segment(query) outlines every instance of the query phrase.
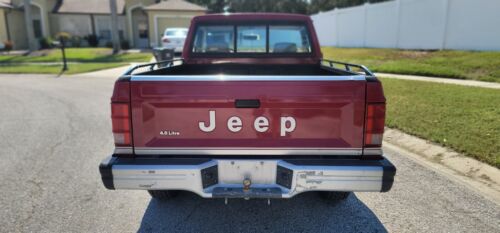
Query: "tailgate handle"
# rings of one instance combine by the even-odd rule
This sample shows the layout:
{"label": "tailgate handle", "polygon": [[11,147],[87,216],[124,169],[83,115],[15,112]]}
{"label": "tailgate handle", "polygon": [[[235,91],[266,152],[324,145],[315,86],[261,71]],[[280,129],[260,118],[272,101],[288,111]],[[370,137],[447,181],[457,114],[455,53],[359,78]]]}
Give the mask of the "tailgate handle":
{"label": "tailgate handle", "polygon": [[256,99],[238,99],[236,100],[235,101],[235,107],[238,108],[260,108],[260,100]]}

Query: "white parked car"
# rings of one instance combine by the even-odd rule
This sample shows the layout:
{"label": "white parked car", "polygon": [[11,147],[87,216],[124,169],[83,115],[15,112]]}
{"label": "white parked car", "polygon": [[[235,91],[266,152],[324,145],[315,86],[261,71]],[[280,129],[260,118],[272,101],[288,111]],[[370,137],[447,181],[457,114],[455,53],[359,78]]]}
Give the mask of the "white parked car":
{"label": "white parked car", "polygon": [[162,38],[162,44],[164,48],[172,49],[176,52],[182,52],[187,34],[188,30],[188,28],[167,28],[164,33],[163,37]]}

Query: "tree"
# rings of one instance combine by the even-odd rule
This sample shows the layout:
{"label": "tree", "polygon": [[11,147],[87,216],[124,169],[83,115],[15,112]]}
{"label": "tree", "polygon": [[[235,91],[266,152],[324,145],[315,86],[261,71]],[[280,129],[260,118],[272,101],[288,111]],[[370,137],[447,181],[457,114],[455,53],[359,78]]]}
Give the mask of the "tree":
{"label": "tree", "polygon": [[266,0],[233,0],[229,2],[229,10],[232,12],[268,12],[291,13],[296,13],[307,14],[307,2],[303,0],[276,0],[272,1]]}
{"label": "tree", "polygon": [[200,5],[206,6],[210,13],[233,12],[275,12],[292,13],[296,13],[307,14],[307,9],[308,3],[304,0],[188,0],[191,2]]}
{"label": "tree", "polygon": [[225,7],[228,6],[229,2],[228,0],[188,0],[188,1],[198,5],[204,6],[208,8],[209,13],[220,13],[225,11]]}
{"label": "tree", "polygon": [[387,1],[389,0],[187,0],[196,4],[206,6],[210,13],[233,12],[276,12],[289,13],[310,14],[314,14],[320,11],[328,11],[333,9],[361,5],[367,2],[373,3]]}
{"label": "tree", "polygon": [[342,8],[356,6],[361,5],[368,2],[370,3],[374,3],[388,1],[390,0],[311,0],[311,1],[308,7],[308,12],[309,14],[313,14],[317,13],[321,11],[327,11],[332,10],[335,8]]}

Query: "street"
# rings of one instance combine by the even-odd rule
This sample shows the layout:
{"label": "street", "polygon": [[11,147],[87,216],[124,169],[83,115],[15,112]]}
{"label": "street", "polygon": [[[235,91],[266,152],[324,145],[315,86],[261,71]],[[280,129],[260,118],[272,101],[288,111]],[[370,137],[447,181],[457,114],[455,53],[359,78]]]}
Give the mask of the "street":
{"label": "street", "polygon": [[354,193],[347,201],[334,204],[327,204],[313,193],[307,193],[288,200],[272,200],[270,207],[265,200],[230,200],[227,206],[221,199],[203,199],[191,194],[184,194],[174,201],[162,203],[151,199],[146,191],[108,191],[102,185],[98,169],[99,162],[113,150],[109,104],[113,83],[119,74],[115,72],[98,72],[93,75],[57,78],[49,75],[0,75],[0,207],[0,232],[265,232],[500,232],[500,208],[471,189],[436,173],[408,159],[404,155],[386,148],[387,157],[395,164],[398,170],[393,189],[387,193]]}

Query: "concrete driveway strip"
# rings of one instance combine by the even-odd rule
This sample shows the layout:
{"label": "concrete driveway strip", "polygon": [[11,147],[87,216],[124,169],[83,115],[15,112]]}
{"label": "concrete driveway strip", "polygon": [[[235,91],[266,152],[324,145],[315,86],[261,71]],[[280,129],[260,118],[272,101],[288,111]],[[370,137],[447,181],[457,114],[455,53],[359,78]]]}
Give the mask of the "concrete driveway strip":
{"label": "concrete driveway strip", "polygon": [[108,191],[102,186],[97,168],[99,161],[112,152],[112,139],[109,115],[109,99],[116,74],[96,74],[88,76],[55,78],[47,76],[20,76],[0,75],[0,159],[0,232],[261,232],[496,232],[500,232],[500,208],[477,193],[406,158],[405,154],[387,149],[386,153],[398,168],[398,172],[393,190],[388,193],[357,193],[344,202],[327,205],[312,192],[289,200],[276,200],[268,207],[265,200],[230,200],[227,206],[220,200],[206,200],[188,193],[174,201],[163,203],[152,200],[145,191]]}
{"label": "concrete driveway strip", "polygon": [[472,80],[467,80],[447,78],[431,77],[420,76],[412,75],[390,74],[386,73],[376,73],[377,77],[399,79],[408,80],[421,81],[441,83],[448,84],[460,85],[464,86],[477,87],[495,89],[500,89],[500,83],[489,82]]}

